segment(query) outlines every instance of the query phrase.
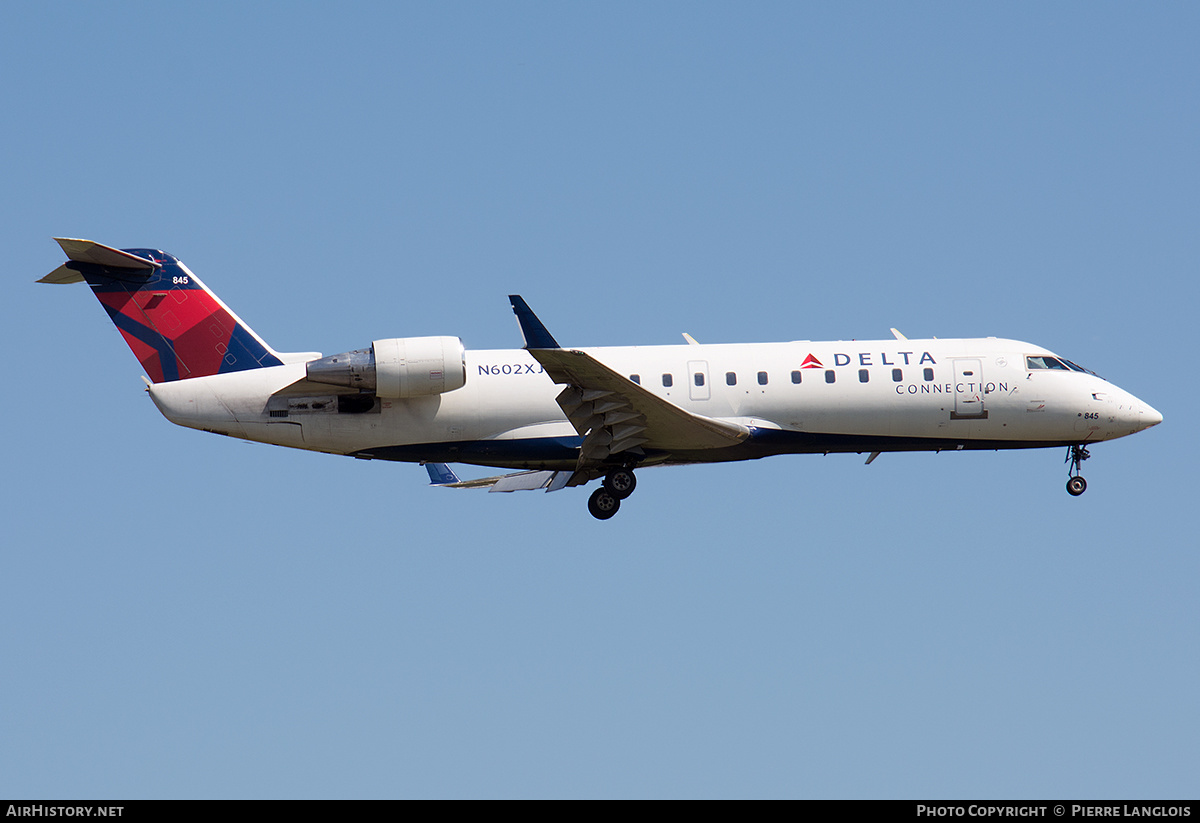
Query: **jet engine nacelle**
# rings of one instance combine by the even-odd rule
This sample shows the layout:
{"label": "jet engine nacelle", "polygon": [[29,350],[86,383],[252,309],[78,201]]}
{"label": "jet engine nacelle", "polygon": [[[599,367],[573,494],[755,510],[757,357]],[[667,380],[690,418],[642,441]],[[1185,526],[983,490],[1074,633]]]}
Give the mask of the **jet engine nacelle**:
{"label": "jet engine nacelle", "polygon": [[307,379],[313,382],[372,391],[381,398],[404,398],[435,395],[461,388],[466,380],[465,350],[461,339],[456,337],[417,337],[375,340],[370,349],[356,350],[311,361],[307,365]]}

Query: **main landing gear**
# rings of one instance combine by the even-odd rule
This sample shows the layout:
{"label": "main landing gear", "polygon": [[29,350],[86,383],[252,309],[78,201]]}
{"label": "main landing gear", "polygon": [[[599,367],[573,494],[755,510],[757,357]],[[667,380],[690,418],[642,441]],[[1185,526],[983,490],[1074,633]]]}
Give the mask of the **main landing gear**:
{"label": "main landing gear", "polygon": [[590,497],[588,503],[589,512],[596,518],[602,520],[608,519],[615,515],[619,509],[621,501],[633,493],[637,484],[633,469],[621,468],[612,471],[605,477],[600,488],[594,491]]}
{"label": "main landing gear", "polygon": [[1086,480],[1079,474],[1082,462],[1091,457],[1088,451],[1084,446],[1078,445],[1069,446],[1066,461],[1070,463],[1069,478],[1066,485],[1067,492],[1073,496],[1078,496],[1084,493],[1087,487]]}

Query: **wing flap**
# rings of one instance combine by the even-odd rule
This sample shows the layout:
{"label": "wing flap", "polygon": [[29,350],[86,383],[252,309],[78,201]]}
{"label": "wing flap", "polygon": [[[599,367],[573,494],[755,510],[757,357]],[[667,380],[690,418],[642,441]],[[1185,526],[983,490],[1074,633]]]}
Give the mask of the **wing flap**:
{"label": "wing flap", "polygon": [[516,473],[502,476],[496,478],[489,491],[493,493],[502,492],[511,492],[523,490],[537,490],[547,487],[557,473],[556,471],[537,471]]}

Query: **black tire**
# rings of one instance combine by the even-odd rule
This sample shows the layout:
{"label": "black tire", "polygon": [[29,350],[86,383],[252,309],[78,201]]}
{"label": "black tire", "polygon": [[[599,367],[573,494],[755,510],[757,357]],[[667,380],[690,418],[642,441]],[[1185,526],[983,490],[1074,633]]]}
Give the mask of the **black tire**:
{"label": "black tire", "polygon": [[606,476],[603,481],[603,487],[619,499],[624,499],[630,496],[636,488],[637,480],[632,470],[624,469],[617,469]]}
{"label": "black tire", "polygon": [[1086,480],[1080,476],[1074,476],[1068,479],[1066,487],[1069,494],[1073,496],[1078,496],[1084,493],[1087,487]]}
{"label": "black tire", "polygon": [[593,492],[588,501],[588,508],[593,517],[602,520],[607,520],[616,514],[620,507],[620,499],[603,486]]}

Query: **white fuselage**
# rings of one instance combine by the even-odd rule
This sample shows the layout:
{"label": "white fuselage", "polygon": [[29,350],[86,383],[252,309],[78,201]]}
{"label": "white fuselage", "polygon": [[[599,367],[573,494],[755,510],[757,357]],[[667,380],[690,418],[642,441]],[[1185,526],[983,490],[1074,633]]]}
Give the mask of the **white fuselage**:
{"label": "white fuselage", "polygon": [[[1053,354],[1029,343],[995,338],[978,338],[589,348],[581,350],[653,393],[694,414],[741,424],[755,433],[745,447],[648,456],[646,463],[738,460],[790,452],[914,450],[952,448],[1019,448],[1094,442],[1129,435],[1162,421],[1157,411],[1118,387],[1088,372],[1029,368],[1027,357]],[[378,400],[370,411],[340,409],[336,390],[306,382],[303,362],[153,385],[148,391],[163,414],[177,424],[253,440],[332,453],[400,460],[462,462],[517,468],[570,468],[580,437],[554,399],[561,390],[526,349],[467,351],[465,386],[443,394],[409,399]]]}

